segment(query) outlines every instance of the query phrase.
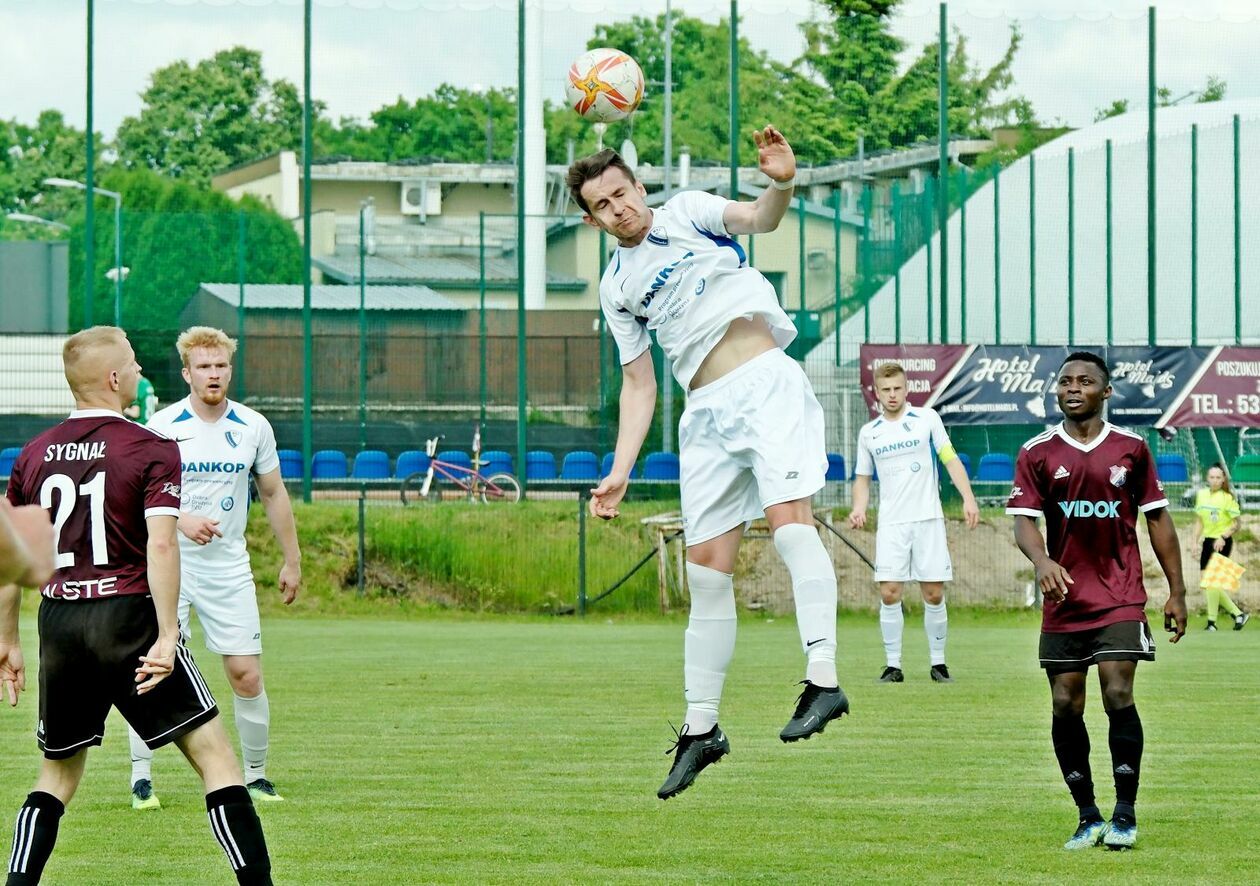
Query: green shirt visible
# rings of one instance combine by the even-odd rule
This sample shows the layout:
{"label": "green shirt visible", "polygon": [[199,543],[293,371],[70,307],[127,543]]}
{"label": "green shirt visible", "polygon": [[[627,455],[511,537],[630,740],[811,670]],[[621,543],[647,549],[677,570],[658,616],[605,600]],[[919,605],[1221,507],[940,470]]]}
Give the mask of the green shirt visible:
{"label": "green shirt visible", "polygon": [[1240,516],[1240,508],[1234,496],[1223,489],[1215,491],[1208,489],[1200,489],[1196,495],[1195,510],[1202,524],[1204,538],[1219,538],[1230,528],[1234,520]]}
{"label": "green shirt visible", "polygon": [[147,378],[140,376],[136,399],[133,403],[133,407],[139,407],[139,414],[133,419],[141,424],[146,424],[157,410],[158,406],[158,399],[152,384]]}

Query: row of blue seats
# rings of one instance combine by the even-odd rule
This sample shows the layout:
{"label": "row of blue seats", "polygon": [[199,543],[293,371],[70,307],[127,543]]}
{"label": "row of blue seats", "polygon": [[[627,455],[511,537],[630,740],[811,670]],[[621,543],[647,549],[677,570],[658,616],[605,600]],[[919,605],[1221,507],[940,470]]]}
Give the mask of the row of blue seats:
{"label": "row of blue seats", "polygon": [[[387,453],[380,450],[361,450],[351,462],[341,450],[321,450],[314,453],[311,466],[313,479],[360,479],[364,480],[401,479],[416,473],[426,472],[430,465],[430,457],[421,450],[408,450],[399,454],[392,467]],[[593,451],[569,451],[558,465],[554,454],[548,451],[528,451],[526,455],[526,480],[597,480],[610,473],[614,453],[607,453],[601,460]],[[641,469],[636,467],[633,477],[676,482],[679,478],[678,456],[673,453],[653,452],[646,455]],[[480,469],[485,476],[500,473],[515,474],[513,457],[508,451],[482,451]],[[286,449],[278,451],[282,477],[286,479],[301,479],[303,467],[302,453],[297,450]],[[437,461],[471,470],[473,465],[470,455],[465,451],[447,450],[436,453]],[[463,477],[462,471],[449,471],[457,477]]]}
{"label": "row of blue seats", "polygon": [[[401,478],[429,469],[429,457],[421,450],[410,450],[400,453],[391,469],[389,454],[379,450],[366,450],[356,454],[352,464],[340,450],[320,450],[313,455],[312,474],[317,479],[378,479]],[[611,469],[613,454],[608,452],[600,459],[591,451],[576,451],[566,454],[557,469],[556,457],[548,451],[527,452],[526,475],[527,480],[594,480],[606,476]],[[981,457],[973,474],[970,456],[961,452],[959,456],[970,479],[980,482],[1008,483],[1014,480],[1014,458],[1004,453],[990,453]],[[654,452],[645,458],[640,476],[645,479],[678,480],[678,457],[675,453]],[[1156,455],[1157,472],[1164,482],[1176,483],[1190,482],[1190,472],[1185,458],[1176,452]],[[482,452],[482,469],[485,474],[514,473],[512,455],[505,451]],[[279,450],[282,476],[287,479],[302,477],[302,453],[297,450]],[[848,477],[844,455],[829,452],[826,480],[842,481]],[[472,469],[471,458],[466,452],[451,450],[437,453],[438,460]],[[8,476],[14,461],[20,452],[19,446],[0,449],[0,477]]]}

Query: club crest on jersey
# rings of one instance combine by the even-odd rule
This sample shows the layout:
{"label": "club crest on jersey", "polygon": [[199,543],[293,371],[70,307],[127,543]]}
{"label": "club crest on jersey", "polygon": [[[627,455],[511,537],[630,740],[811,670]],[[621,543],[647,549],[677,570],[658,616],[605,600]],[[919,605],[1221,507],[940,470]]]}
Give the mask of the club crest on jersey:
{"label": "club crest on jersey", "polygon": [[1125,484],[1127,477],[1127,469],[1122,466],[1111,465],[1110,468],[1110,483],[1114,486],[1121,487]]}
{"label": "club crest on jersey", "polygon": [[650,229],[646,239],[654,245],[665,246],[669,246],[669,240],[664,226],[655,226]]}
{"label": "club crest on jersey", "polygon": [[225,431],[224,435],[227,442],[232,448],[237,448],[243,439],[243,435],[241,432],[233,431]]}

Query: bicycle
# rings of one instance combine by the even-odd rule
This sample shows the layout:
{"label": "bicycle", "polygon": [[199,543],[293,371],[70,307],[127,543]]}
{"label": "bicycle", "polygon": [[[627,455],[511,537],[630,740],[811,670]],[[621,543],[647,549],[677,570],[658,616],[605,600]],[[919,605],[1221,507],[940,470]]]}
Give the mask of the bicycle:
{"label": "bicycle", "polygon": [[409,505],[408,495],[419,484],[413,495],[421,501],[437,504],[444,498],[438,480],[457,487],[467,494],[469,502],[481,501],[486,504],[519,502],[521,495],[520,482],[510,473],[500,472],[486,476],[479,469],[485,462],[480,459],[480,427],[474,432],[472,468],[437,458],[437,446],[445,434],[426,440],[426,453],[430,459],[427,471],[413,473],[404,478],[400,487],[400,498],[403,505]]}

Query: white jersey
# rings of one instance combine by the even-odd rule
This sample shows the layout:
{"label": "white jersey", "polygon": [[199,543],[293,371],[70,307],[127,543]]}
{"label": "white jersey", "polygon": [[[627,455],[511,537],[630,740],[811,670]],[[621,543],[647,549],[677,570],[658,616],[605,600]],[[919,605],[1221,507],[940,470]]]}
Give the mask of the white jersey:
{"label": "white jersey", "polygon": [[764,318],[780,348],[786,348],[796,336],[796,329],[779,304],[775,289],[761,273],[748,265],[744,249],[727,235],[722,216],[730,200],[696,190],[679,193],[653,212],[650,232],[637,247],[617,247],[600,282],[601,306],[619,350],[621,364],[627,364],[650,348],[649,330],[656,331],[659,344],[672,362],[675,377],[684,390],[689,389],[692,377],[735,318]]}
{"label": "white jersey", "polygon": [[863,426],[858,435],[856,473],[868,476],[875,475],[879,483],[879,526],[943,518],[939,491],[938,454],[951,444],[940,417],[933,409],[925,407],[907,407],[898,421],[877,418]]}
{"label": "white jersey", "polygon": [[196,570],[249,567],[245,536],[249,498],[249,474],[267,474],[279,466],[274,433],[266,419],[254,410],[229,399],[227,409],[217,422],[208,424],[196,416],[187,397],[159,411],[151,418],[148,427],[173,439],[179,446],[182,465],[181,511],[218,520],[222,535],[203,547],[179,534],[181,563]]}

